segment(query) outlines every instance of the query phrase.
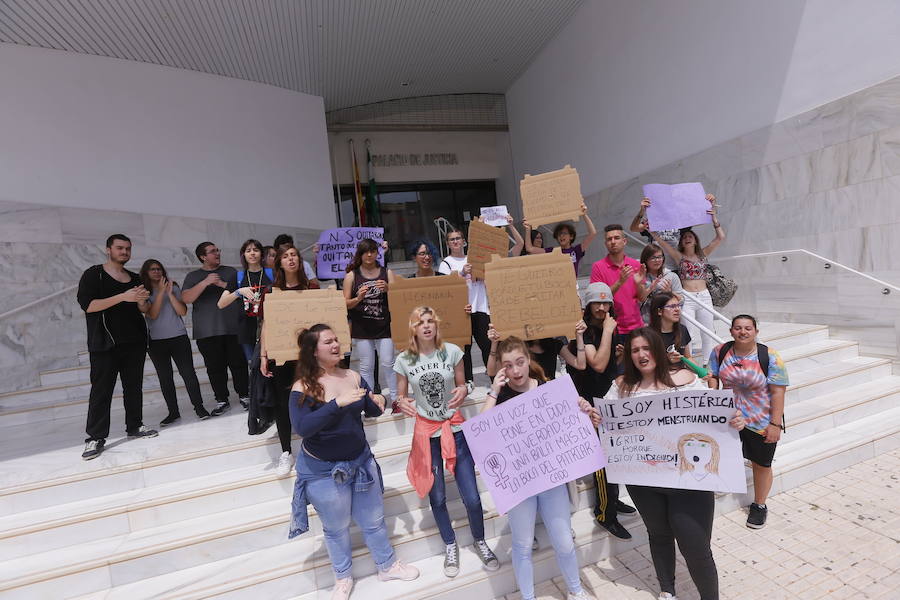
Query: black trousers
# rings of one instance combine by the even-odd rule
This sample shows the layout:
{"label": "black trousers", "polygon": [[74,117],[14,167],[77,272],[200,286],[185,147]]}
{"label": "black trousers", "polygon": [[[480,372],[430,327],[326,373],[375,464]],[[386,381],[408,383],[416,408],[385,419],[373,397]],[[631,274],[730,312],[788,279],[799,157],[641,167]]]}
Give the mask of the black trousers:
{"label": "black trousers", "polygon": [[275,421],[282,452],[292,452],[291,445],[292,428],[289,410],[289,400],[297,361],[286,361],[283,365],[274,367],[273,383],[275,388]]}
{"label": "black trousers", "polygon": [[249,382],[248,365],[236,335],[221,335],[196,340],[197,346],[203,357],[209,380],[217,402],[223,402],[228,401],[229,395],[227,387],[227,373],[230,369],[234,389],[239,397],[249,397]]}
{"label": "black trousers", "polygon": [[[474,339],[480,350],[483,360],[483,364],[486,366],[489,356],[491,344],[490,340],[487,335],[488,327],[490,323],[490,315],[480,312],[475,312],[470,314],[472,334]],[[471,355],[472,344],[469,344],[464,346],[464,358],[463,356],[465,378],[468,382],[473,380],[473,365]]]}
{"label": "black trousers", "polygon": [[698,590],[701,600],[718,600],[719,595],[717,571],[710,544],[714,515],[714,492],[628,485],[627,489],[647,528],[652,559],[661,590],[675,595],[675,572],[676,568],[675,545],[676,540],[691,577]]}
{"label": "black trousers", "polygon": [[619,493],[619,484],[609,482],[606,477],[606,473],[605,468],[599,470],[594,473],[595,484],[594,491],[595,502],[594,509],[594,514],[596,518],[605,522],[616,521],[617,517],[616,502],[617,504]]}
{"label": "black trousers", "polygon": [[174,362],[184,383],[192,405],[196,411],[204,407],[199,383],[193,363],[191,343],[187,335],[159,340],[150,340],[148,352],[157,373],[161,388],[168,410],[169,415],[180,415],[175,387],[172,364]]}
{"label": "black trousers", "polygon": [[135,432],[142,426],[142,383],[146,349],[143,343],[117,345],[109,351],[97,352],[90,352],[90,380],[91,384],[86,427],[87,441],[105,439],[109,436],[111,403],[117,377],[121,377],[127,434]]}

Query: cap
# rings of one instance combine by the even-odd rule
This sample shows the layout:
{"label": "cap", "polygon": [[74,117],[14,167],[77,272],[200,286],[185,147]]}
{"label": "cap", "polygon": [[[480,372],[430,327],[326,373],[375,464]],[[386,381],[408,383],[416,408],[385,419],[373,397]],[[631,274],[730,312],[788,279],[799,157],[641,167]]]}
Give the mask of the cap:
{"label": "cap", "polygon": [[585,293],[584,300],[584,305],[586,306],[593,302],[602,302],[613,303],[613,295],[609,286],[602,282],[590,283]]}

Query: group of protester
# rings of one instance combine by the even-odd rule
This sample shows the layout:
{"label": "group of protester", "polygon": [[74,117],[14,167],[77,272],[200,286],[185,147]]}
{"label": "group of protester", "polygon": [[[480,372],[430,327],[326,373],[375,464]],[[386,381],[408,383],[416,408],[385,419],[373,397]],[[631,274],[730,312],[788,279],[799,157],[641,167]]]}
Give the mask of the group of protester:
{"label": "group of protester", "polygon": [[[220,252],[211,241],[196,246],[201,268],[186,275],[183,289],[168,278],[164,265],[151,258],[137,275],[123,268],[130,258],[130,240],[120,233],[107,239],[108,261],[84,272],[77,296],[87,318],[92,383],[84,460],[99,456],[109,432],[109,412],[115,378],[121,375],[128,436],[153,437],[158,432],[143,425],[141,387],[145,350],[150,352],[168,409],[162,428],[180,419],[171,363],[178,367],[198,419],[221,415],[230,409],[227,371],[242,406],[251,401],[248,366],[272,383],[275,399],[274,419],[282,448],[276,472],[286,476],[294,464],[291,433],[303,439],[297,458],[290,538],[308,530],[307,504],[313,504],[319,516],[336,580],[332,598],[348,598],[352,590],[350,521],[358,523],[382,580],[417,578],[419,570],[396,559],[385,525],[380,470],[366,439],[362,417],[377,417],[389,408],[416,420],[406,475],[420,497],[427,495],[444,547],[444,574],[451,578],[460,572],[460,550],[447,507],[445,471],[453,474],[468,517],[475,553],[487,571],[500,569],[500,561],[487,542],[474,461],[463,434],[461,407],[474,388],[471,343],[461,348],[442,339],[440,315],[431,307],[419,306],[408,315],[393,315],[409,323],[407,348],[395,356],[386,291],[399,276],[378,261],[378,243],[367,239],[359,243],[342,285],[359,373],[346,368],[347,340],[339,340],[332,324],[317,324],[297,334],[298,358],[277,366],[269,360],[262,326],[267,291],[316,289],[320,284],[291,239],[280,236],[271,249],[249,239],[240,248],[241,271],[222,265]],[[428,239],[415,240],[409,247],[417,278],[459,273],[467,280],[473,340],[481,352],[491,384],[480,410],[486,411],[555,377],[560,358],[579,393],[579,407],[599,427],[603,419],[590,401],[598,397],[610,401],[668,390],[723,386],[734,390],[737,412],[729,425],[740,430],[744,456],[751,462],[756,490],[746,525],[757,529],[765,524],[772,460],[783,426],[784,391],[789,379],[778,353],[757,342],[758,328],[755,318],[739,314],[730,325],[734,341],[715,346],[709,334],[692,326],[712,315],[705,279],[706,258],[726,236],[717,219],[714,196],[709,197],[716,238],[704,248],[691,228],[677,232],[677,242],[656,231],[637,261],[625,254],[627,237],[621,224],[603,228],[607,256],[594,264],[583,300],[583,319],[573,325],[574,339],[503,339],[491,324],[489,301],[484,281],[473,277],[462,231],[454,229],[445,234],[449,254],[442,258]],[[703,600],[718,598],[718,577],[710,548],[714,503],[713,492],[628,485],[628,492],[647,528],[662,598],[675,598],[675,541]],[[571,600],[590,598],[579,582],[579,566],[571,527],[568,488],[563,484],[520,502],[507,514],[512,537],[511,559],[522,598],[534,599],[532,553],[538,545],[534,533],[538,513],[546,527]],[[601,471],[595,473],[595,520],[615,537],[632,537],[618,520],[618,513],[635,513]],[[193,333],[207,370],[217,405],[209,413],[204,407],[183,319],[187,304],[193,304]],[[578,245],[572,224],[558,224],[553,235],[576,269],[598,232],[583,209],[588,236]],[[523,239],[509,219],[510,256],[553,251],[526,221]],[[702,379],[684,365],[683,356],[708,365],[710,374]],[[645,231],[646,198],[632,228]],[[665,267],[665,252],[678,264],[677,274]]]}

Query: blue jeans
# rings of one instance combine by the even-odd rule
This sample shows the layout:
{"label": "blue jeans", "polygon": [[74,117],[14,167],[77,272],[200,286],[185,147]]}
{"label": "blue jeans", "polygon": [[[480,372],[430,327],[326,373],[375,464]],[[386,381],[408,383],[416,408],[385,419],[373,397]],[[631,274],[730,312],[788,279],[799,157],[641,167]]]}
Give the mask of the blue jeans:
{"label": "blue jeans", "polygon": [[[361,530],[365,541],[379,570],[385,570],[391,567],[396,560],[386,529],[380,476],[375,462],[371,459],[366,467],[378,484],[372,485],[364,492],[356,492],[352,480],[339,485],[330,477],[319,477],[309,480],[306,485],[307,498],[317,511],[323,527],[325,543],[337,580],[351,577],[352,551],[350,532],[351,515]],[[302,450],[298,453],[296,464],[298,476],[308,476],[320,470],[323,464],[333,464],[313,458]]]}
{"label": "blue jeans", "polygon": [[[474,460],[467,445],[463,432],[459,431],[453,434],[456,445],[456,462],[454,474],[460,494],[467,511],[472,534],[475,540],[485,539],[483,511],[475,475]],[[456,540],[446,503],[446,484],[440,446],[440,437],[430,439],[432,466],[434,482],[429,494],[430,504],[443,541],[447,546]]]}
{"label": "blue jeans", "polygon": [[392,394],[396,394],[396,374],[393,369],[394,361],[394,346],[392,340],[389,336],[388,338],[368,339],[353,338],[352,343],[359,361],[359,372],[362,378],[369,384],[372,389],[377,389],[379,383],[374,380],[376,350],[378,357],[381,377],[385,380],[388,390],[382,388],[381,392],[387,399],[392,398]]}
{"label": "blue jeans", "polygon": [[534,600],[534,584],[533,565],[531,561],[536,515],[539,510],[541,517],[549,534],[559,567],[570,593],[579,593],[582,589],[579,577],[579,568],[577,555],[571,533],[571,518],[568,491],[566,485],[560,485],[530,497],[508,511],[508,520],[512,536],[511,558],[520,592],[523,600]]}

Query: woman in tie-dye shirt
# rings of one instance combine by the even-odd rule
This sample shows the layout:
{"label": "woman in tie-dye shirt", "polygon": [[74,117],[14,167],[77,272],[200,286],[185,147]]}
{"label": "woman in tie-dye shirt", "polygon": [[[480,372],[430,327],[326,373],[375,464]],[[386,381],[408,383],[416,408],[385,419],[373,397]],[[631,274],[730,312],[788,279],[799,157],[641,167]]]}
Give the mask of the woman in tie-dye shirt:
{"label": "woman in tie-dye shirt", "polygon": [[746,421],[746,427],[740,432],[744,457],[751,462],[754,484],[754,501],[750,506],[746,525],[757,530],[765,525],[767,513],[766,500],[772,485],[773,477],[771,466],[776,447],[784,427],[784,401],[786,388],[789,384],[787,372],[783,361],[777,352],[766,348],[768,355],[767,368],[763,368],[759,361],[758,326],[755,318],[749,315],[737,315],[732,321],[730,332],[734,340],[733,345],[725,352],[720,365],[720,354],[724,345],[715,347],[709,356],[709,366],[712,376],[720,380],[724,388],[734,390],[736,406],[741,410]]}

